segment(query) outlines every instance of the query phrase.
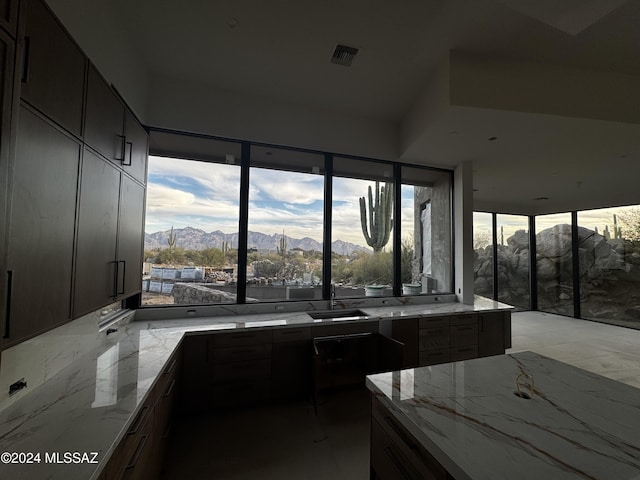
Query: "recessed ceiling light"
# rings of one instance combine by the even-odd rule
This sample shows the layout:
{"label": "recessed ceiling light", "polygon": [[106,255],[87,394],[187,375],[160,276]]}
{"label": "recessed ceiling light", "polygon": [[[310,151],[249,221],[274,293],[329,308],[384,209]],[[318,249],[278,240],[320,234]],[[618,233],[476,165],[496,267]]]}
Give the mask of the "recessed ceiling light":
{"label": "recessed ceiling light", "polygon": [[497,137],[495,136],[491,137],[490,138],[489,136],[488,141],[493,141],[497,140]]}
{"label": "recessed ceiling light", "polygon": [[532,200],[539,201],[549,200],[549,197],[537,197]]}

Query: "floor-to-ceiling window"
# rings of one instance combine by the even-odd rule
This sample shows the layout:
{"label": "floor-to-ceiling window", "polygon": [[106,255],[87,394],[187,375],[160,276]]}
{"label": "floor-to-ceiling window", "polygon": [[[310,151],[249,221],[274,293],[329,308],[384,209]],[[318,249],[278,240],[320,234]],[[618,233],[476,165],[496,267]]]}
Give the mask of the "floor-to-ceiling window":
{"label": "floor-to-ceiling window", "polygon": [[474,258],[474,293],[483,297],[493,298],[493,292],[494,278],[493,271],[493,222],[491,213],[481,212],[473,212],[473,236]]}
{"label": "floor-to-ceiling window", "polygon": [[600,320],[625,325],[640,325],[640,206],[630,206],[584,211],[578,212],[578,222],[580,297],[581,317],[588,319]]}
{"label": "floor-to-ceiling window", "polygon": [[251,146],[247,256],[247,301],[264,300],[297,300],[322,298],[321,284],[322,276],[324,186],[324,155],[260,146]]}
{"label": "floor-to-ceiling window", "polygon": [[403,294],[448,292],[452,290],[451,245],[451,178],[447,172],[403,166],[401,170],[401,199],[402,203],[401,216],[401,277]]}
{"label": "floor-to-ceiling window", "polygon": [[237,279],[240,177],[240,144],[213,140],[193,140],[186,151],[177,142],[163,152],[163,156],[149,156],[148,167],[145,231],[145,262],[143,266],[142,305],[229,303],[235,303]]}
{"label": "floor-to-ceiling window", "polygon": [[497,256],[498,276],[497,281],[499,301],[524,309],[528,309],[530,304],[529,255],[529,217],[518,215],[498,214],[496,224],[497,232]]}
{"label": "floor-to-ceiling window", "polygon": [[571,316],[574,314],[573,301],[573,269],[571,213],[561,213],[560,214],[542,215],[536,217],[536,250],[537,258],[536,262],[537,282],[538,306],[539,310]]}
{"label": "floor-to-ceiling window", "polygon": [[393,165],[389,163],[376,162],[340,157],[335,157],[333,163],[332,200],[332,245],[331,277],[337,297],[392,295],[393,287],[393,240],[394,188]]}
{"label": "floor-to-ceiling window", "polygon": [[452,172],[440,169],[402,165],[391,162],[341,156],[320,152],[155,130],[151,132],[146,208],[145,263],[143,271],[142,305],[197,304],[215,304],[329,299],[332,293],[341,298],[445,293],[452,291],[452,221],[451,208]]}

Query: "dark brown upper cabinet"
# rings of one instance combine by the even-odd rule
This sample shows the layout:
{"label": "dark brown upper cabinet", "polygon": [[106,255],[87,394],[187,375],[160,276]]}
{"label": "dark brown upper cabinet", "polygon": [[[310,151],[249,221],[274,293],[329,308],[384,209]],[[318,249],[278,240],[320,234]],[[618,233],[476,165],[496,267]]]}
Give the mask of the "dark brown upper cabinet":
{"label": "dark brown upper cabinet", "polygon": [[85,142],[92,148],[108,160],[120,166],[126,163],[126,147],[124,127],[124,121],[125,107],[108,83],[107,83],[93,65],[90,65],[88,74],[86,115],[85,124]]}
{"label": "dark brown upper cabinet", "polygon": [[10,218],[7,266],[8,289],[7,312],[3,333],[5,347],[70,321],[72,283],[74,232],[80,152],[80,143],[57,125],[23,106],[19,111],[12,191],[12,205]]}
{"label": "dark brown upper cabinet", "polygon": [[125,161],[122,168],[126,171],[141,183],[146,183],[148,148],[148,134],[132,113],[126,108],[125,121]]}
{"label": "dark brown upper cabinet", "polygon": [[146,173],[148,142],[148,134],[110,86],[102,77],[92,64],[89,68],[85,129],[85,142],[106,159],[119,166],[126,172],[142,183],[146,181]]}
{"label": "dark brown upper cabinet", "polygon": [[18,7],[18,0],[0,0],[0,27],[4,28],[11,36],[15,37],[17,27]]}
{"label": "dark brown upper cabinet", "polygon": [[21,95],[23,99],[73,134],[80,137],[82,133],[82,120],[86,58],[48,8],[39,0],[28,0],[26,8],[26,21],[25,34],[22,42]]}
{"label": "dark brown upper cabinet", "polygon": [[143,248],[144,204],[145,188],[115,166],[89,149],[85,148],[83,160],[77,237],[74,306],[74,317],[88,313],[119,299],[123,299],[141,291]]}

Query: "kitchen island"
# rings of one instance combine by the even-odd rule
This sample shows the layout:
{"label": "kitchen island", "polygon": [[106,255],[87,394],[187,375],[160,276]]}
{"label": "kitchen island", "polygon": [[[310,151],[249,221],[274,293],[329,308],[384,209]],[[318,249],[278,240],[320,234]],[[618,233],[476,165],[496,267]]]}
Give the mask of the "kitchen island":
{"label": "kitchen island", "polygon": [[[367,385],[372,393],[372,478],[423,478],[464,480],[499,479],[608,479],[625,480],[640,479],[640,390],[532,352],[523,352],[367,376]],[[515,395],[517,377],[522,396]]]}

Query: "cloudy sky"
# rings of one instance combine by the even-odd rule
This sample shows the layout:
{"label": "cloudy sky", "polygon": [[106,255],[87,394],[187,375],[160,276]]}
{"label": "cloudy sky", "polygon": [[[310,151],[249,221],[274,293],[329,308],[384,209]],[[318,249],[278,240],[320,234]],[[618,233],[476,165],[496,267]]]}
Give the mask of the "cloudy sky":
{"label": "cloudy sky", "polygon": [[[150,156],[147,192],[147,208],[145,229],[147,233],[189,226],[209,232],[219,230],[225,233],[234,233],[238,231],[240,168],[235,165],[217,164]],[[322,243],[323,205],[323,176],[254,168],[251,170],[249,202],[249,230],[267,234],[282,233],[295,238],[309,237]],[[357,179],[334,178],[333,189],[333,238],[366,246],[360,226],[359,196],[366,196],[368,186],[376,183]],[[413,187],[404,187],[402,193],[402,232],[413,233]]]}

